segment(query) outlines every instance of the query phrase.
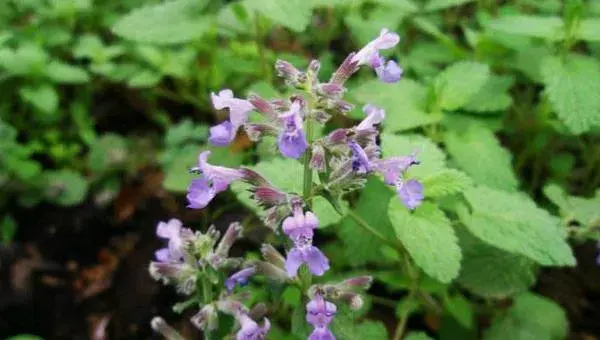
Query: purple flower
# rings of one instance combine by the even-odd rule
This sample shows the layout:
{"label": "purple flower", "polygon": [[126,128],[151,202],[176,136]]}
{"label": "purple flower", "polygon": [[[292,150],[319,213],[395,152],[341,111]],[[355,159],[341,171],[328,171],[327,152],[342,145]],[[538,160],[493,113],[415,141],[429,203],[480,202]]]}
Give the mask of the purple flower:
{"label": "purple flower", "polygon": [[233,91],[225,89],[216,94],[211,92],[211,99],[215,109],[220,110],[227,108],[229,109],[229,120],[211,128],[210,133],[209,141],[214,144],[220,146],[228,145],[234,139],[239,127],[246,123],[250,112],[255,108],[250,101],[233,97]]}
{"label": "purple flower", "polygon": [[329,268],[329,261],[321,251],[312,245],[313,229],[317,228],[319,224],[317,217],[311,212],[307,212],[303,214],[301,208],[295,210],[293,215],[286,218],[283,222],[282,228],[285,234],[289,236],[294,243],[294,247],[288,252],[285,264],[286,271],[290,277],[296,276],[299,267],[305,262],[308,267],[310,272],[315,275],[320,276],[324,274]]}
{"label": "purple flower", "polygon": [[306,319],[312,326],[317,327],[325,327],[329,325],[335,315],[337,310],[336,306],[332,303],[323,299],[323,298],[319,293],[315,298],[307,303],[306,308],[307,312]]}
{"label": "purple flower", "polygon": [[331,339],[335,340],[335,337],[328,327],[336,313],[337,309],[335,304],[324,300],[322,296],[319,294],[306,305],[306,320],[315,328],[309,337],[309,340],[327,340]]}
{"label": "purple flower", "polygon": [[416,180],[412,179],[405,181],[401,179],[397,181],[396,186],[397,195],[403,203],[408,209],[412,210],[419,206],[422,202],[424,198],[423,187],[421,183]]}
{"label": "purple flower", "polygon": [[168,240],[168,247],[160,249],[155,252],[156,259],[161,262],[179,262],[183,257],[183,253],[182,251],[186,241],[193,237],[193,233],[190,229],[182,228],[182,222],[177,219],[171,219],[167,222],[159,222],[157,226],[156,233],[158,237]]}
{"label": "purple flower", "polygon": [[316,327],[313,331],[308,338],[308,340],[335,340],[336,338],[330,330],[326,327]]}
{"label": "purple flower", "polygon": [[225,281],[225,285],[228,291],[232,292],[236,285],[245,286],[248,282],[249,278],[256,273],[256,267],[248,267],[237,272],[232,275]]}
{"label": "purple flower", "polygon": [[236,131],[233,130],[233,124],[228,120],[221,123],[210,128],[210,133],[209,142],[214,145],[219,146],[226,146],[232,142],[236,135]]}
{"label": "purple flower", "polygon": [[404,156],[392,157],[376,161],[374,166],[376,171],[382,174],[384,178],[385,183],[391,185],[395,185],[398,180],[402,174],[408,170],[410,166],[420,164],[420,163],[416,158],[416,153],[413,152],[410,156]]}
{"label": "purple flower", "polygon": [[389,30],[384,28],[381,31],[379,36],[370,42],[354,55],[352,61],[357,63],[359,65],[364,65],[368,64],[373,60],[373,56],[377,55],[379,50],[388,49],[392,48],[397,45],[400,40],[399,35],[393,32],[389,32]]}
{"label": "purple flower", "polygon": [[291,106],[289,111],[281,117],[283,119],[284,127],[279,136],[278,142],[278,146],[281,153],[284,156],[296,159],[300,157],[305,151],[308,145],[305,135],[302,129],[302,118],[300,114],[301,108],[301,101],[294,101]]}
{"label": "purple flower", "polygon": [[402,77],[403,71],[394,60],[387,61],[376,52],[371,58],[370,62],[370,66],[374,69],[379,79],[386,83],[394,83],[399,81]]}
{"label": "purple flower", "polygon": [[385,118],[385,110],[374,105],[370,104],[366,104],[363,109],[367,116],[354,128],[356,131],[360,131],[367,130],[374,128],[376,124],[380,124]]}
{"label": "purple flower", "polygon": [[239,313],[236,318],[240,324],[241,328],[236,335],[236,340],[261,340],[265,339],[266,334],[270,328],[270,321],[266,318],[264,319],[264,323],[262,327],[261,327],[245,313]]}
{"label": "purple flower", "polygon": [[187,198],[189,202],[188,207],[195,209],[202,209],[219,193],[227,189],[230,183],[243,177],[243,172],[239,170],[209,164],[207,161],[210,151],[205,151],[200,154],[198,166],[189,170],[200,173],[202,177],[193,180],[188,188]]}
{"label": "purple flower", "polygon": [[354,141],[349,141],[348,145],[352,152],[352,167],[355,172],[362,174],[369,173],[374,168],[367,154],[363,148],[359,144]]}

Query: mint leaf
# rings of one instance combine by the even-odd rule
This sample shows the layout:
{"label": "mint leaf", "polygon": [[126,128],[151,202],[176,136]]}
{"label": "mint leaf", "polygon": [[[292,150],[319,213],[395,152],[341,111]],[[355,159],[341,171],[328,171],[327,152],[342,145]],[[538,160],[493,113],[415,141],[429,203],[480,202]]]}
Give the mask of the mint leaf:
{"label": "mint leaf", "polygon": [[508,92],[508,91],[515,81],[514,77],[510,76],[503,76],[491,75],[481,89],[474,95],[464,107],[465,110],[480,113],[495,111],[503,111],[510,107],[512,103],[512,98]]}
{"label": "mint leaf", "polygon": [[82,68],[57,61],[51,61],[46,67],[46,74],[49,79],[57,83],[74,84],[78,84],[85,83],[89,81],[89,76],[86,71]]}
{"label": "mint leaf", "polygon": [[513,305],[508,310],[496,317],[493,321],[491,326],[485,331],[483,340],[498,340],[502,339],[521,340],[548,339],[566,339],[568,328],[568,321],[565,313],[561,306],[550,300],[544,297],[530,293],[525,293],[515,298]]}
{"label": "mint leaf", "polygon": [[207,31],[210,26],[210,19],[200,13],[208,2],[207,0],[176,0],[168,2],[144,6],[129,13],[116,22],[112,28],[113,33],[123,38],[143,43],[158,44],[181,44],[199,38]]}
{"label": "mint leaf", "polygon": [[543,192],[555,205],[559,207],[562,216],[570,220],[574,220],[579,222],[583,225],[592,226],[600,222],[600,189],[597,189],[594,198],[588,198],[572,196],[567,195],[563,188],[555,184],[551,184],[544,187]]}
{"label": "mint leaf", "polygon": [[461,265],[461,270],[457,282],[472,293],[485,298],[503,298],[526,291],[535,283],[536,277],[535,265],[533,261],[524,256],[507,252],[488,244],[478,239],[464,229],[459,229],[457,233],[463,253],[463,259]]}
{"label": "mint leaf", "polygon": [[553,41],[563,40],[565,36],[563,20],[558,17],[547,17],[528,15],[512,15],[508,16],[503,16],[489,22],[488,27],[496,31],[529,37],[541,38]]}
{"label": "mint leaf", "polygon": [[445,196],[461,192],[465,189],[472,186],[472,181],[470,177],[460,171],[452,169],[443,169],[436,173],[425,177],[421,181],[424,188],[426,198],[427,197],[438,197]]}
{"label": "mint leaf", "polygon": [[580,39],[589,41],[600,42],[600,19],[596,18],[588,18],[582,20],[580,22],[576,32],[575,31],[575,36]]}
{"label": "mint leaf", "polygon": [[19,89],[19,93],[23,101],[24,101],[30,104],[38,110],[46,114],[50,114],[55,113],[58,107],[59,102],[59,98],[58,94],[56,90],[52,85],[48,84],[42,84],[35,86],[25,86]]}
{"label": "mint leaf", "polygon": [[429,336],[424,332],[409,332],[404,339],[405,340],[433,340],[435,339]]}
{"label": "mint leaf", "polygon": [[45,195],[48,200],[62,206],[73,206],[82,202],[86,197],[88,189],[88,183],[82,175],[72,170],[61,170],[57,171],[49,171],[45,173],[45,179],[47,183],[45,191]]}
{"label": "mint leaf", "polygon": [[391,198],[388,208],[389,218],[398,238],[402,243],[416,263],[425,273],[441,282],[446,283],[457,277],[460,269],[461,253],[456,236],[450,222],[442,211],[434,204],[425,202],[412,213],[404,207],[399,200]]}
{"label": "mint leaf", "polygon": [[464,194],[471,208],[471,212],[459,211],[460,218],[470,232],[484,242],[509,252],[525,256],[544,266],[573,266],[576,262],[571,249],[565,239],[564,231],[559,229],[557,220],[546,211],[537,207],[534,202],[525,195],[520,193],[510,193],[485,187],[477,187],[466,190]]}
{"label": "mint leaf", "polygon": [[473,0],[431,0],[426,4],[425,9],[427,11],[432,11],[444,9],[462,5],[475,1]]}
{"label": "mint leaf", "polygon": [[465,106],[469,102],[473,96],[477,94],[486,83],[489,77],[489,67],[484,64],[468,61],[461,61],[450,66],[440,73],[434,81],[434,89],[437,99],[437,106],[442,109],[453,111]]}
{"label": "mint leaf", "polygon": [[[352,93],[356,100],[363,104],[372,103],[385,109],[386,113],[386,118],[383,123],[383,130],[389,132],[395,132],[413,129],[420,126],[429,125],[440,121],[441,115],[435,115],[427,113],[426,109],[427,103],[427,91],[424,86],[413,80],[404,78],[396,84],[385,84],[378,80],[371,80],[353,89]],[[361,114],[360,118],[365,117]]]}
{"label": "mint leaf", "polygon": [[380,322],[367,321],[359,322],[355,319],[358,317],[358,312],[353,312],[344,307],[340,308],[338,307],[338,312],[331,325],[331,329],[337,339],[350,340],[361,340],[365,339],[380,340],[384,340],[388,339],[388,335],[385,326]]}
{"label": "mint leaf", "polygon": [[517,178],[512,168],[511,159],[511,154],[501,146],[499,142],[491,131],[484,127],[478,124],[470,124],[466,127],[466,131],[448,131],[445,135],[445,145],[454,162],[473,179],[476,183],[503,190],[510,191],[515,191],[518,185]]}
{"label": "mint leaf", "polygon": [[568,56],[563,60],[557,57],[549,57],[543,61],[541,70],[548,97],[554,108],[559,119],[575,134],[580,134],[588,131],[594,126],[600,126],[600,90],[600,64],[592,58],[573,54]]}
{"label": "mint leaf", "polygon": [[[360,216],[372,227],[385,236],[393,239],[395,234],[387,214],[387,205],[381,203],[389,201],[395,195],[390,188],[377,178],[372,177],[367,180],[365,188],[363,189],[359,200],[353,210]],[[345,245],[344,249],[345,255],[351,265],[361,265],[367,262],[380,260],[382,256],[380,251],[381,241],[370,233],[363,230],[354,219],[348,216],[343,221],[340,227],[339,232],[340,237]]]}
{"label": "mint leaf", "polygon": [[245,0],[244,3],[250,12],[255,11],[267,18],[278,24],[288,28],[296,32],[303,32],[309,24],[312,16],[312,10],[310,1],[300,0],[288,0],[284,1],[274,0]]}

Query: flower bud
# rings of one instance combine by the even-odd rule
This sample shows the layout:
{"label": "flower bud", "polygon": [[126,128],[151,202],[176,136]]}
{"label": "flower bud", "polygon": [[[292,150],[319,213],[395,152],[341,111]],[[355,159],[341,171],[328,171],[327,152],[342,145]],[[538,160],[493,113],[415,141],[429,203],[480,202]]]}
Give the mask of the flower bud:
{"label": "flower bud", "polygon": [[263,243],[260,249],[263,257],[266,261],[277,267],[283,268],[285,264],[285,259],[281,254],[281,253],[274,248],[271,244]]}
{"label": "flower bud", "polygon": [[308,72],[309,72],[313,75],[317,75],[320,69],[320,67],[321,65],[319,61],[315,59],[314,59],[310,61],[308,68]]}
{"label": "flower bud", "polygon": [[373,282],[373,277],[365,275],[363,276],[359,276],[347,279],[343,281],[336,285],[339,289],[344,290],[350,290],[354,289],[361,290],[368,290]]}
{"label": "flower bud", "polygon": [[321,110],[314,112],[313,116],[316,121],[321,124],[325,124],[331,117],[331,115],[325,111]]}
{"label": "flower bud", "polygon": [[254,264],[259,272],[270,279],[277,282],[283,282],[288,281],[289,277],[286,271],[281,267],[276,266],[268,262],[258,261]]}
{"label": "flower bud", "polygon": [[330,83],[336,83],[342,85],[348,80],[351,75],[357,71],[359,67],[358,62],[354,60],[355,53],[354,52],[349,55],[334,73],[330,79]]}
{"label": "flower bud", "polygon": [[290,63],[286,61],[280,60],[278,59],[275,64],[275,67],[277,75],[285,80],[285,82],[291,86],[296,87],[302,84],[305,84],[307,80],[306,74],[302,72],[297,69]]}
{"label": "flower bud", "polygon": [[269,118],[274,119],[277,117],[277,113],[276,113],[272,104],[266,100],[253,93],[249,95],[248,99],[252,105],[256,108],[256,110],[263,114]]}
{"label": "flower bud", "polygon": [[235,241],[241,237],[243,228],[239,222],[231,223],[223,236],[220,241],[216,249],[215,253],[222,256],[227,257],[230,250]]}
{"label": "flower bud", "polygon": [[264,303],[258,303],[250,310],[249,315],[252,319],[259,319],[263,318],[266,314],[268,310],[266,304]]}
{"label": "flower bud", "polygon": [[246,307],[239,301],[235,300],[231,298],[226,298],[228,299],[218,300],[217,303],[217,309],[222,312],[230,315],[234,316],[238,315],[242,313],[247,313],[248,311],[247,307]]}
{"label": "flower bud", "polygon": [[218,315],[215,307],[213,304],[209,304],[202,307],[200,311],[190,318],[192,324],[199,329],[204,330],[206,327],[209,330],[214,330],[218,325]]}
{"label": "flower bud", "polygon": [[321,172],[325,171],[326,166],[325,161],[325,150],[322,145],[318,143],[314,143],[312,147],[312,156],[310,160],[309,166],[313,169],[319,171],[317,172]]}

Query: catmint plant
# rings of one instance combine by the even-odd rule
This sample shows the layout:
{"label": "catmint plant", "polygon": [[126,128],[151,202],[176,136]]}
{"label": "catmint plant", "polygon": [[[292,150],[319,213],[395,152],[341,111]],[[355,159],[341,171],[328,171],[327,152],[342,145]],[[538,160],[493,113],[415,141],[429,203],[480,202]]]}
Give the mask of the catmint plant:
{"label": "catmint plant", "polygon": [[[245,304],[244,286],[255,276],[260,275],[277,284],[298,286],[306,296],[306,322],[312,326],[311,340],[336,339],[330,327],[341,303],[352,309],[360,309],[364,303],[360,293],[368,289],[372,281],[370,276],[353,277],[339,282],[313,282],[313,277],[322,277],[330,268],[331,262],[312,238],[319,228],[319,217],[311,208],[312,198],[322,196],[343,214],[339,201],[342,196],[363,187],[368,176],[379,176],[397,192],[398,199],[409,209],[414,209],[424,200],[422,183],[407,177],[407,169],[419,164],[416,152],[404,157],[383,158],[377,141],[378,127],[385,119],[385,109],[370,103],[361,108],[366,116],[354,127],[339,128],[324,136],[315,137],[316,124],[325,125],[331,117],[348,113],[354,106],[344,99],[346,81],[364,65],[373,68],[378,78],[387,83],[399,82],[403,70],[393,61],[386,61],[379,52],[394,47],[400,40],[397,34],[383,29],[380,35],[360,50],[350,54],[326,83],[319,80],[319,62],[313,59],[306,70],[300,70],[287,61],[279,60],[274,64],[276,72],[294,92],[290,97],[266,100],[253,93],[246,99],[236,98],[231,90],[226,89],[210,95],[215,110],[227,110],[230,118],[211,128],[209,141],[216,146],[223,146],[232,142],[241,128],[255,142],[265,136],[275,136],[280,156],[301,161],[304,166],[303,193],[287,192],[277,187],[259,173],[247,167],[231,168],[208,164],[209,150],[200,154],[197,166],[189,170],[198,176],[189,185],[187,197],[189,209],[203,209],[233,182],[240,181],[249,185],[252,199],[264,210],[264,224],[287,240],[284,255],[272,244],[261,245],[262,260],[245,261],[229,257],[228,253],[235,240],[241,237],[243,226],[238,223],[231,224],[222,238],[213,226],[206,233],[194,232],[175,219],[157,224],[157,236],[168,241],[166,247],[156,251],[156,261],[150,264],[150,272],[155,279],[175,286],[189,300],[176,305],[176,309],[198,305],[200,310],[191,319],[192,323],[203,330],[207,339],[216,328],[221,314],[229,315],[237,322],[234,331],[238,340],[264,339],[271,326],[270,320],[263,315],[267,310],[260,304],[250,310]],[[260,123],[249,122],[248,116],[254,110],[266,118]],[[321,180],[318,185],[312,180],[315,171]]]}

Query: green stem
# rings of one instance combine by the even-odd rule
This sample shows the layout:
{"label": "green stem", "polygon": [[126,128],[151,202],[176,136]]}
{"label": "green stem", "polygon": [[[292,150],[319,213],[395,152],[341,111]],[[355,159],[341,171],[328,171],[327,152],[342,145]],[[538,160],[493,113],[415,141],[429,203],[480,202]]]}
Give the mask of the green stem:
{"label": "green stem", "polygon": [[255,10],[254,17],[255,40],[259,54],[260,67],[262,76],[267,79],[270,83],[271,79],[268,67],[267,62],[265,51],[262,41],[262,31],[260,23],[260,14]]}
{"label": "green stem", "polygon": [[312,156],[313,125],[313,122],[311,118],[311,113],[312,107],[310,99],[307,106],[306,133],[306,135],[308,146],[304,155],[304,159],[303,188],[303,197],[309,206],[310,208],[311,204],[308,200],[312,195],[313,179],[312,181],[313,172],[310,166],[310,160]]}
{"label": "green stem", "polygon": [[[202,278],[202,290],[203,300],[204,304],[208,304],[212,303],[212,289],[211,284],[207,278],[203,277]],[[211,332],[207,325],[203,331],[205,340],[211,340]]]}

